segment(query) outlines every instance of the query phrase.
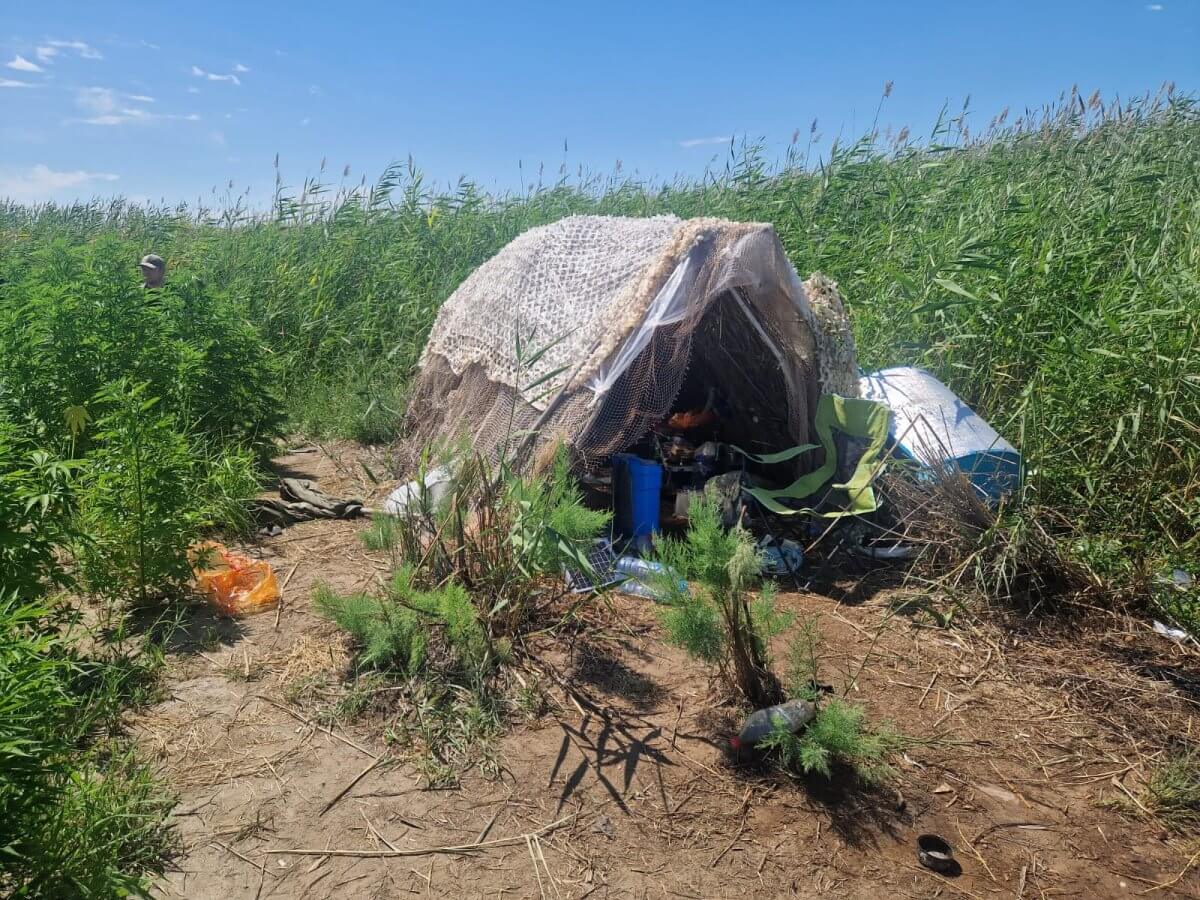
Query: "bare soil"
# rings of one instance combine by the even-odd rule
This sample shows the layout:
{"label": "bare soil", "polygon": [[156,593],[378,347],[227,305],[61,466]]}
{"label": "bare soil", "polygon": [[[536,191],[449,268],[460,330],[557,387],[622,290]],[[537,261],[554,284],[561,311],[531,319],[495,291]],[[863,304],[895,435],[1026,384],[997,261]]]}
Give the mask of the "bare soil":
{"label": "bare soil", "polygon": [[[1125,813],[1153,761],[1175,737],[1196,736],[1200,658],[1138,624],[1122,618],[1057,627],[1044,635],[963,613],[941,628],[911,593],[879,588],[879,573],[841,579],[827,593],[785,593],[780,604],[821,621],[824,681],[914,739],[886,788],[859,788],[848,775],[802,781],[732,766],[723,749],[737,716],[715,697],[703,668],[663,642],[648,601],[614,597],[604,626],[545,650],[546,685],[552,701],[545,715],[516,724],[498,745],[499,778],[468,771],[456,789],[429,790],[414,767],[392,756],[378,716],[320,726],[308,685],[346,676],[351,652],[339,631],[311,610],[312,589],[321,580],[340,590],[366,589],[389,568],[356,538],[367,520],[303,522],[250,549],[272,563],[285,586],[281,608],[234,622],[195,608],[169,654],[169,699],[131,718],[131,728],[180,795],[174,818],[183,848],[157,889],[160,896],[193,898],[470,897],[1037,897],[1200,896],[1196,841],[1173,836],[1152,818]],[[340,444],[279,458],[280,471],[314,479],[329,493],[377,502],[389,488],[368,478],[386,471],[379,455],[354,445]],[[937,832],[954,846],[962,874],[944,877],[916,864],[916,836]],[[393,856],[337,855],[342,851],[405,851]],[[480,849],[426,851],[480,843]]]}

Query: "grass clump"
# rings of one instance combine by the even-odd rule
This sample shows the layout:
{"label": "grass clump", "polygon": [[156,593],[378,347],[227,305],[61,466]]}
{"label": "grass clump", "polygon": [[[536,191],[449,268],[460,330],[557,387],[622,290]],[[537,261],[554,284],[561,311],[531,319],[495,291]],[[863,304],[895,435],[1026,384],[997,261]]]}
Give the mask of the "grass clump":
{"label": "grass clump", "polygon": [[[474,763],[489,771],[498,771],[491,749],[491,739],[501,731],[510,708],[527,714],[538,702],[531,693],[514,690],[505,669],[520,654],[526,634],[535,629],[556,627],[572,614],[563,580],[563,565],[587,566],[584,556],[609,514],[585,509],[562,451],[546,477],[520,477],[505,464],[493,465],[477,455],[459,455],[449,463],[453,476],[444,495],[436,501],[429,491],[418,491],[405,517],[377,517],[362,537],[368,549],[388,551],[401,564],[383,591],[342,596],[322,586],[315,597],[317,609],[354,637],[357,667],[393,679],[391,740],[409,751],[431,785],[453,784],[463,766]],[[415,479],[422,484],[433,462],[427,455]]]}
{"label": "grass clump", "polygon": [[174,841],[165,821],[174,801],[166,789],[119,739],[102,739],[104,732],[117,733],[119,712],[145,690],[147,669],[115,659],[80,655],[56,623],[60,618],[51,607],[0,598],[0,893],[14,897],[37,898],[143,896],[149,890],[148,874],[160,871]]}
{"label": "grass clump", "polygon": [[1193,750],[1184,750],[1172,753],[1152,771],[1145,787],[1138,798],[1141,806],[1160,819],[1175,831],[1189,832],[1200,828],[1200,754]]}

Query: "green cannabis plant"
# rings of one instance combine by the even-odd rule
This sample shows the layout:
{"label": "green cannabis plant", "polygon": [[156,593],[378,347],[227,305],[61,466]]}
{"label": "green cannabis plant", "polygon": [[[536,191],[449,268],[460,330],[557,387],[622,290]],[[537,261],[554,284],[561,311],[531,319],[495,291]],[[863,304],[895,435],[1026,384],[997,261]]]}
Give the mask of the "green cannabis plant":
{"label": "green cannabis plant", "polygon": [[191,575],[187,549],[197,538],[205,521],[202,473],[193,449],[172,416],[161,411],[158,399],[147,394],[147,385],[118,381],[101,389],[94,401],[104,411],[97,424],[97,447],[88,457],[79,492],[80,523],[88,538],[82,547],[82,566],[88,584],[95,593],[113,600],[135,602],[142,605],[182,591]]}

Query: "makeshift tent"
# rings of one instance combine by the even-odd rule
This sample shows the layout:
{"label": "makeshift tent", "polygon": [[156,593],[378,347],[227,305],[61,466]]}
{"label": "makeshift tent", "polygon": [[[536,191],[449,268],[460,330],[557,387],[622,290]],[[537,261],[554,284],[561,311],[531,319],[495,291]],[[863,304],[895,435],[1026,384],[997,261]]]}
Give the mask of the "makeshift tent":
{"label": "makeshift tent", "polygon": [[[522,234],[473,272],[444,304],[431,331],[410,400],[406,436],[411,448],[467,437],[479,451],[495,455],[519,447],[521,464],[545,456],[536,452],[562,441],[585,465],[630,447],[673,410],[700,405],[717,394],[745,449],[762,452],[811,442],[818,397],[831,393],[854,398],[859,392],[855,347],[847,315],[834,283],[818,274],[801,283],[771,225],[704,219],[575,216]],[[821,462],[810,454],[798,467],[813,468]]]}

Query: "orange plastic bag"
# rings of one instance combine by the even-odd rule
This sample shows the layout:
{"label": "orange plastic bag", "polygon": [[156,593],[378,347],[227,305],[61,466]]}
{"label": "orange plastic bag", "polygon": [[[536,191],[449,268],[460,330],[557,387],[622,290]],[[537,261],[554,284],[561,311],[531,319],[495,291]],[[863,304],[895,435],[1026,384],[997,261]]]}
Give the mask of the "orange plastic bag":
{"label": "orange plastic bag", "polygon": [[268,564],[231,551],[218,542],[209,541],[194,546],[190,554],[197,585],[212,605],[226,615],[241,616],[256,613],[272,607],[280,601],[280,591],[275,574]]}

